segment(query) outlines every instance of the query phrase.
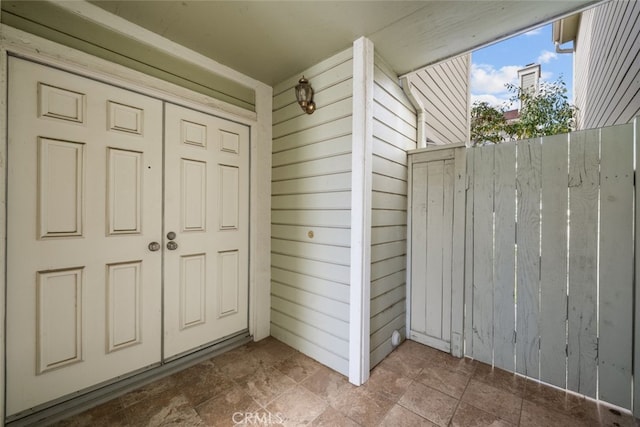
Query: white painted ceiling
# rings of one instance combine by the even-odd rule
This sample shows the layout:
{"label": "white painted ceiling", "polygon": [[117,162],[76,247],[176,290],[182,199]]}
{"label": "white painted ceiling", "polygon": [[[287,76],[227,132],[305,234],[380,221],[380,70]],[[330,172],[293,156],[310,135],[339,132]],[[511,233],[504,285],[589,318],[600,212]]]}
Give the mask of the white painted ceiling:
{"label": "white painted ceiling", "polygon": [[401,75],[525,30],[596,3],[594,0],[497,0],[393,1],[157,1],[106,1],[98,0],[91,3],[265,83],[273,85],[350,46],[354,40],[361,36],[369,37],[374,43],[376,50],[397,73]]}

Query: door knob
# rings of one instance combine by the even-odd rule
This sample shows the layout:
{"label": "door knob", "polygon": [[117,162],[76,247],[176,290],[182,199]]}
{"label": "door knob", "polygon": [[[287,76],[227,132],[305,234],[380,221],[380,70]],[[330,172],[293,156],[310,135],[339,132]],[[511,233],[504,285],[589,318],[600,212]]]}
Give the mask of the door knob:
{"label": "door knob", "polygon": [[178,244],[177,243],[173,241],[169,241],[168,243],[167,241],[167,249],[170,250],[174,250],[178,248]]}
{"label": "door knob", "polygon": [[176,236],[176,233],[172,231],[171,231],[167,233],[167,239],[170,240],[175,240]]}
{"label": "door knob", "polygon": [[152,242],[148,244],[148,249],[153,252],[158,251],[161,247],[160,243],[156,242]]}

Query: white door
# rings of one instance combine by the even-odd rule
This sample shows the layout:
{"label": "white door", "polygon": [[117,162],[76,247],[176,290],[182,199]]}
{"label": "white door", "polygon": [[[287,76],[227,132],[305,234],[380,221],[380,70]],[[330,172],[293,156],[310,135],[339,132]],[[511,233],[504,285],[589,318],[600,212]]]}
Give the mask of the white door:
{"label": "white door", "polygon": [[409,337],[414,340],[461,357],[462,350],[464,244],[465,186],[465,161],[464,148],[450,149],[440,149],[434,151],[426,150],[410,155],[410,216],[411,220],[409,293]]}
{"label": "white door", "polygon": [[164,358],[170,358],[248,328],[249,155],[249,130],[247,126],[167,103],[165,113],[165,268]]}
{"label": "white door", "polygon": [[161,252],[147,249],[150,242],[161,242],[162,198],[162,101],[19,59],[9,57],[8,141],[7,360],[7,414],[12,415],[76,391],[160,362],[161,352]]}

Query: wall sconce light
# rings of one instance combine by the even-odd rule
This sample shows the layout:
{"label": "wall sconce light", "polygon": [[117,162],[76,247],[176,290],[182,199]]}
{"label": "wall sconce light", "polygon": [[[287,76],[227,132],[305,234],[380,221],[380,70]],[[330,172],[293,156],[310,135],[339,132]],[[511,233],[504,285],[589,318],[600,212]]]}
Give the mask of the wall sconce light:
{"label": "wall sconce light", "polygon": [[313,96],[314,92],[308,80],[303,76],[299,81],[295,88],[296,97],[297,101],[302,109],[304,111],[308,114],[312,114],[315,110],[316,106],[313,100]]}

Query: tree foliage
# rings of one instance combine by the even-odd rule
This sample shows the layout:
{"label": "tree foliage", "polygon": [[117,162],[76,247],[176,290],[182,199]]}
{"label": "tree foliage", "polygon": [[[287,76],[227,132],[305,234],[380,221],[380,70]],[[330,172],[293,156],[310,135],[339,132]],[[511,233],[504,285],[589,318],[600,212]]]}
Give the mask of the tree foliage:
{"label": "tree foliage", "polygon": [[[475,145],[524,139],[569,132],[574,129],[577,108],[568,102],[566,94],[567,90],[564,82],[561,78],[553,82],[541,82],[537,91],[533,92],[522,89],[515,85],[509,84],[505,85],[511,94],[509,102],[501,107],[494,107],[485,102],[477,102],[473,104],[471,111],[471,141]],[[519,119],[507,122],[504,113],[520,103]]]}

